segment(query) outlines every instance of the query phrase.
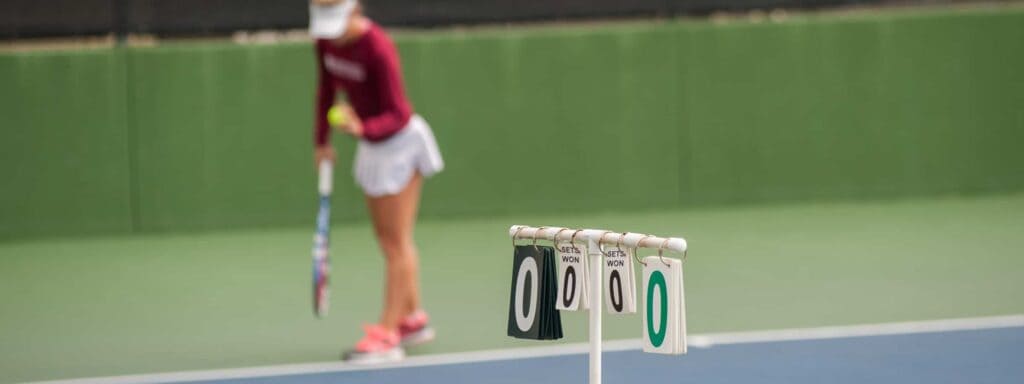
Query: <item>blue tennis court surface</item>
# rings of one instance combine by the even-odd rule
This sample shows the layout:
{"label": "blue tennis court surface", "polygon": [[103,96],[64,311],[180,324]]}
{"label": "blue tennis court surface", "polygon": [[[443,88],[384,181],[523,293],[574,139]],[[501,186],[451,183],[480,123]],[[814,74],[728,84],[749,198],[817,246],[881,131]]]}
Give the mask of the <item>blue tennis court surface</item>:
{"label": "blue tennis court surface", "polygon": [[[661,383],[791,383],[806,384],[829,383],[1024,383],[1024,317],[1014,316],[992,323],[952,330],[923,323],[906,332],[904,325],[873,328],[846,327],[840,332],[824,329],[740,333],[723,336],[693,337],[690,343],[706,345],[691,348],[686,356],[645,354],[636,349],[637,341],[611,342],[604,356],[604,383],[656,382]],[[368,383],[526,383],[533,384],[587,383],[588,361],[583,345],[552,347],[555,352],[530,354],[544,348],[500,351],[500,356],[481,357],[472,353],[457,354],[432,361],[430,356],[410,359],[404,366],[382,367],[321,366],[304,373],[282,374],[271,367],[193,376],[157,375],[74,381],[79,382],[187,382],[217,384],[240,383],[291,384],[335,383],[357,384]]]}

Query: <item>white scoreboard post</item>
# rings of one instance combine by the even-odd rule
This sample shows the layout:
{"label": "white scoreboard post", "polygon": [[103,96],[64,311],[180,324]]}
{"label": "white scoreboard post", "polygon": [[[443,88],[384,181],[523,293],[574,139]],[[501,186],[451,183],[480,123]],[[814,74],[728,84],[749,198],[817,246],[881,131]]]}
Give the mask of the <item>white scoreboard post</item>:
{"label": "white scoreboard post", "polygon": [[[683,293],[682,262],[663,255],[665,251],[685,255],[688,244],[684,238],[671,237],[667,238],[637,233],[623,233],[591,229],[573,229],[561,227],[535,227],[515,225],[508,230],[512,240],[544,240],[573,247],[583,241],[586,245],[587,264],[582,277],[573,275],[571,280],[563,274],[568,268],[559,267],[559,300],[563,298],[565,286],[570,280],[576,288],[582,287],[577,282],[580,278],[587,286],[583,292],[577,292],[578,299],[589,300],[589,306],[585,303],[558,305],[568,310],[589,310],[590,359],[589,384],[601,384],[602,320],[604,299],[603,287],[605,279],[602,268],[607,254],[619,261],[623,255],[629,258],[626,262],[639,261],[643,266],[642,294],[644,298],[642,310],[642,327],[645,352],[677,354],[685,353],[685,313]],[[628,304],[621,295],[627,291],[635,293],[635,284],[633,276],[623,277],[622,268],[617,275],[617,291],[616,304]],[[642,262],[634,256],[640,247],[657,250],[658,256],[649,256]],[[583,253],[571,248],[566,248],[558,254],[578,254]],[[581,260],[572,259],[573,270],[580,270]],[[612,310],[616,313],[630,313],[629,307]],[[617,261],[609,265],[617,268],[625,266]],[[632,274],[632,264],[627,272]],[[653,274],[655,282],[650,281]]]}

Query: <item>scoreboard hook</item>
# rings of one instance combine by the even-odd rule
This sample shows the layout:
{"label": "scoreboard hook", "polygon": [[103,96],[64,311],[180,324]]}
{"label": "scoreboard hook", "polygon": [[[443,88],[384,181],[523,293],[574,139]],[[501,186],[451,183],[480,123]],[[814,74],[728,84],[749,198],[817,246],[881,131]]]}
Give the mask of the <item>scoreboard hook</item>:
{"label": "scoreboard hook", "polygon": [[516,245],[516,241],[519,237],[519,233],[524,229],[527,227],[521,226],[520,226],[513,235],[512,238],[513,249]]}
{"label": "scoreboard hook", "polygon": [[570,242],[575,248],[575,239],[577,235],[578,234],[584,230],[581,229],[577,229],[579,230],[575,230],[571,236]]}
{"label": "scoreboard hook", "polygon": [[[622,248],[622,243],[624,240],[628,232],[623,232],[620,237],[615,246],[621,250]],[[637,258],[636,253],[636,248],[634,248],[633,251],[633,256],[634,260],[639,261]]]}
{"label": "scoreboard hook", "polygon": [[553,244],[556,249],[558,248],[558,237],[562,231],[571,230],[568,228],[562,228],[554,235]]}
{"label": "scoreboard hook", "polygon": [[606,257],[610,257],[604,250],[604,248],[602,244],[603,240],[604,237],[608,234],[614,233],[615,232],[608,231],[604,231],[600,237],[599,238],[597,243],[598,247],[598,249],[602,255]]}
{"label": "scoreboard hook", "polygon": [[533,248],[539,252],[539,250],[537,247],[538,234],[546,229],[548,227],[542,226],[541,226],[534,232],[533,236],[533,240],[532,244]]}
{"label": "scoreboard hook", "polygon": [[670,238],[666,238],[658,248],[658,255],[662,263],[669,267],[672,266],[668,263],[664,261],[663,252],[664,248],[671,239]]}
{"label": "scoreboard hook", "polygon": [[645,240],[652,237],[654,237],[650,235],[645,235],[637,242],[637,246],[634,250],[634,260],[643,265],[644,266],[648,265],[637,257],[637,250],[641,247],[641,243]]}

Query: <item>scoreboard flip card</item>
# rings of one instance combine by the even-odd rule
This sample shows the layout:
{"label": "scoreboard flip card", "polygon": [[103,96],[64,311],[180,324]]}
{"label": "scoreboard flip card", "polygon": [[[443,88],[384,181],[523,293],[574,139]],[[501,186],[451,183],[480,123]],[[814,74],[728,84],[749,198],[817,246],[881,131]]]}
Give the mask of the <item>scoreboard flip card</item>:
{"label": "scoreboard flip card", "polygon": [[557,245],[557,254],[559,263],[558,286],[556,309],[575,311],[589,309],[589,272],[586,265],[587,254],[584,247],[573,243],[562,243]]}
{"label": "scoreboard flip card", "polygon": [[508,335],[519,338],[539,339],[539,319],[537,315],[539,304],[538,296],[540,265],[541,256],[536,247],[528,246],[515,246],[512,281],[509,309]]}
{"label": "scoreboard flip card", "polygon": [[508,319],[507,335],[516,338],[538,340],[555,340],[563,337],[560,314],[556,309],[558,283],[556,282],[557,272],[554,248],[545,246],[525,245],[515,247]]}
{"label": "scoreboard flip card", "polygon": [[643,352],[666,354],[686,354],[686,345],[685,301],[683,283],[682,261],[672,258],[663,258],[659,256],[644,257],[643,278],[643,309],[642,313],[643,347]]}
{"label": "scoreboard flip card", "polygon": [[604,273],[604,282],[607,287],[605,291],[605,303],[608,313],[615,314],[636,313],[636,287],[633,269],[632,249],[614,246],[604,251],[603,260],[605,264]]}

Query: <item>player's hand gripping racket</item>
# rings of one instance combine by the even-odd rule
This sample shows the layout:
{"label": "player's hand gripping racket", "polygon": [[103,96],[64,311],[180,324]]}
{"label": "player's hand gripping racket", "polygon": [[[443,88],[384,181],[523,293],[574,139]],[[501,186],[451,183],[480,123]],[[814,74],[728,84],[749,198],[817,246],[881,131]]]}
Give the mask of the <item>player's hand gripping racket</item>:
{"label": "player's hand gripping racket", "polygon": [[316,231],[314,237],[312,256],[313,309],[316,317],[323,317],[327,315],[329,306],[329,292],[328,287],[330,267],[329,258],[329,233],[330,211],[330,197],[332,190],[332,170],[333,166],[331,160],[322,160],[319,165],[318,174],[319,206],[316,223]]}

